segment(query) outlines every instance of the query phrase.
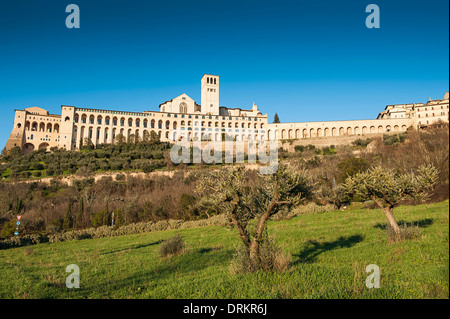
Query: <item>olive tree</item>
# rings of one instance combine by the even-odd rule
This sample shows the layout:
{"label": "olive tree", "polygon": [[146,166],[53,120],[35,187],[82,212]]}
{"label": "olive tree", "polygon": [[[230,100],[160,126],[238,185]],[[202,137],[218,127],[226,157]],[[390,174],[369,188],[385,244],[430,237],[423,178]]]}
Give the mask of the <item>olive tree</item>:
{"label": "olive tree", "polygon": [[381,167],[376,167],[347,178],[343,185],[344,191],[351,199],[357,196],[363,200],[373,200],[376,205],[381,209],[387,218],[390,225],[398,236],[400,233],[400,229],[394,217],[393,212],[394,208],[399,204],[401,200],[409,197],[418,200],[424,200],[429,196],[429,192],[436,183],[438,176],[438,171],[433,165],[423,165],[418,168],[417,174],[398,174],[393,170],[385,169]]}
{"label": "olive tree", "polygon": [[[226,213],[239,234],[241,240],[247,250],[251,262],[258,265],[260,248],[264,239],[263,235],[268,219],[282,209],[296,205],[312,194],[312,186],[304,171],[296,171],[283,165],[279,165],[276,173],[269,175],[264,175],[257,173],[250,174],[243,166],[217,170],[200,179],[195,191],[199,197],[199,201],[203,208],[214,208],[222,213]],[[254,227],[249,227],[251,220]]]}

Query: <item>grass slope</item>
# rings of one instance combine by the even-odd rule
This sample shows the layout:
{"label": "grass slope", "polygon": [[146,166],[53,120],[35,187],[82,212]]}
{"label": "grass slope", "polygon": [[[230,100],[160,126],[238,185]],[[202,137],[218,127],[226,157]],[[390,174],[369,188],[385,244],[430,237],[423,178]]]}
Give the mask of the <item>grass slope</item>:
{"label": "grass slope", "polygon": [[[231,275],[229,265],[239,239],[236,231],[214,226],[107,238],[42,244],[0,251],[0,298],[449,298],[449,208],[448,201],[436,204],[398,207],[394,212],[398,221],[419,223],[421,234],[417,239],[388,245],[383,227],[387,223],[381,211],[362,208],[318,214],[304,215],[286,221],[270,222],[269,230],[283,250],[292,254],[293,264],[289,271],[282,273],[258,273],[242,275]],[[187,253],[164,260],[158,256],[159,242],[180,232],[186,241]],[[380,267],[382,286],[378,289],[368,289],[365,285],[366,276],[365,267],[373,263]],[[80,269],[80,289],[68,289],[65,285],[66,274],[65,269],[68,264],[77,264]]]}

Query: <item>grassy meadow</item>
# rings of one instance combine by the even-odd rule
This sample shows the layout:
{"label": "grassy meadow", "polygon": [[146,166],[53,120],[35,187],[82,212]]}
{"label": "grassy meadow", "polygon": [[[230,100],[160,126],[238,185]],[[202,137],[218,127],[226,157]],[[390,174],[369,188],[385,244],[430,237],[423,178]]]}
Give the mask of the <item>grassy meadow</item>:
{"label": "grassy meadow", "polygon": [[[388,243],[384,227],[387,221],[381,211],[356,206],[347,210],[303,215],[287,220],[269,222],[268,229],[284,252],[292,254],[292,264],[289,270],[281,273],[232,274],[229,266],[240,240],[235,229],[213,226],[199,228],[165,231],[105,238],[41,244],[5,250],[0,250],[0,298],[249,298],[449,298],[449,200],[440,203],[414,206],[401,206],[395,209],[394,213],[399,223],[416,224],[420,229],[420,236],[414,239],[395,243]],[[160,242],[178,233],[182,235],[186,244],[186,253],[170,258],[160,258],[159,253]],[[365,284],[367,274],[364,269],[371,263],[380,267],[381,288],[368,289]],[[65,285],[66,277],[70,274],[64,271],[69,264],[77,264],[80,269],[80,289],[68,289]]]}

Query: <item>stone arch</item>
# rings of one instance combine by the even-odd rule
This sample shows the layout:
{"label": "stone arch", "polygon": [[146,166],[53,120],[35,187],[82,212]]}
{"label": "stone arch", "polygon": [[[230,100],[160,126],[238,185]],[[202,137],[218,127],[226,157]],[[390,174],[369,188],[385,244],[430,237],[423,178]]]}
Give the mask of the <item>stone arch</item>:
{"label": "stone arch", "polygon": [[108,143],[109,128],[107,127],[105,127],[104,130],[103,139],[102,143]]}
{"label": "stone arch", "polygon": [[298,139],[301,137],[300,129],[296,129],[295,132],[295,138]]}
{"label": "stone arch", "polygon": [[317,131],[317,137],[322,137],[323,136],[323,132],[322,128],[318,128]]}
{"label": "stone arch", "polygon": [[330,130],[327,126],[324,130],[324,135],[322,136],[326,137],[330,135]]}
{"label": "stone arch", "polygon": [[60,124],[56,123],[55,122],[53,130],[55,133],[59,133],[59,125]]}
{"label": "stone arch", "polygon": [[347,127],[347,130],[346,134],[348,135],[352,135],[352,128],[351,127]]}
{"label": "stone arch", "polygon": [[336,127],[333,127],[331,130],[331,136],[337,136],[337,131]]}
{"label": "stone arch", "polygon": [[291,129],[289,129],[288,134],[288,138],[291,139],[294,137],[293,134],[293,130]]}
{"label": "stone arch", "polygon": [[49,145],[47,142],[44,142],[38,145],[40,146],[38,147],[39,149],[43,148],[47,149]]}
{"label": "stone arch", "polygon": [[396,125],[394,127],[394,132],[399,132],[399,127],[400,126]]}
{"label": "stone arch", "polygon": [[376,133],[376,131],[375,126],[370,126],[370,133]]}
{"label": "stone arch", "polygon": [[403,131],[407,131],[407,126],[406,125],[402,125],[401,130]]}
{"label": "stone arch", "polygon": [[307,129],[305,129],[307,128],[303,129],[302,134],[302,138],[307,138],[308,136]]}
{"label": "stone arch", "polygon": [[362,128],[362,134],[367,134],[367,128],[368,127],[364,126]]}
{"label": "stone arch", "polygon": [[98,115],[97,118],[97,123],[98,125],[102,125],[103,117],[100,115]]}
{"label": "stone arch", "polygon": [[339,129],[339,136],[345,135],[344,134],[344,129],[345,128],[341,127]]}
{"label": "stone arch", "polygon": [[360,127],[356,126],[354,129],[354,134],[357,135],[361,134],[361,130]]}
{"label": "stone arch", "polygon": [[45,132],[45,123],[43,122],[42,121],[39,125],[39,132]]}
{"label": "stone arch", "polygon": [[316,137],[316,133],[312,127],[310,130],[310,137]]}
{"label": "stone arch", "polygon": [[52,123],[47,123],[46,130],[46,132],[52,132]]}
{"label": "stone arch", "polygon": [[35,148],[34,144],[30,143],[27,143],[23,145],[22,149],[25,155],[26,154],[27,154],[33,151]]}
{"label": "stone arch", "polygon": [[96,132],[95,141],[96,145],[98,141],[100,144],[101,140],[100,142],[101,129],[100,127],[96,127]]}
{"label": "stone arch", "polygon": [[380,133],[384,132],[383,127],[384,126],[380,125],[378,127],[378,133]]}

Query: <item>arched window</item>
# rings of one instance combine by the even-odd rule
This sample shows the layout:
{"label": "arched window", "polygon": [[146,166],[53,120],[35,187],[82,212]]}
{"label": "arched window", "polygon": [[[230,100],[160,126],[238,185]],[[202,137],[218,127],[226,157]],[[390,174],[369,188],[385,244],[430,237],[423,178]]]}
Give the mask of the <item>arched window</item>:
{"label": "arched window", "polygon": [[179,107],[180,109],[180,113],[187,113],[187,104],[185,102],[181,102]]}

